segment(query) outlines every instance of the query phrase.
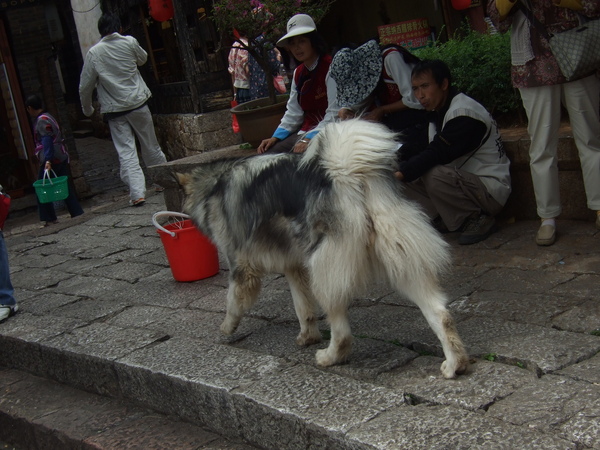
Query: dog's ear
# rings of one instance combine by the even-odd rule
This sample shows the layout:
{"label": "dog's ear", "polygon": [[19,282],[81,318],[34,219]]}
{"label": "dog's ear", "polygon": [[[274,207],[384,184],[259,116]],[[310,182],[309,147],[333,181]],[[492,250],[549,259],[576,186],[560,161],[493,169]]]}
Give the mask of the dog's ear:
{"label": "dog's ear", "polygon": [[188,193],[188,185],[191,183],[192,179],[191,175],[187,173],[175,173],[175,175],[179,183],[183,188],[186,193]]}

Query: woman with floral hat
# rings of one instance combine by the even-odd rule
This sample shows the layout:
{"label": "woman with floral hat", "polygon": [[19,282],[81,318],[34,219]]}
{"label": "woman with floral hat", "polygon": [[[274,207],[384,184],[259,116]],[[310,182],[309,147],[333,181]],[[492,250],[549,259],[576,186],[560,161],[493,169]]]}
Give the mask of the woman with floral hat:
{"label": "woman with floral hat", "polygon": [[376,40],[371,40],[356,48],[342,48],[334,56],[330,70],[330,75],[335,81],[337,87],[336,102],[341,108],[339,114],[342,119],[351,118],[358,114],[365,119],[381,122],[394,130],[403,133],[403,143],[426,145],[428,128],[426,114],[423,108],[414,96],[411,84],[411,70],[419,62],[418,58],[400,46],[392,44],[381,48]]}

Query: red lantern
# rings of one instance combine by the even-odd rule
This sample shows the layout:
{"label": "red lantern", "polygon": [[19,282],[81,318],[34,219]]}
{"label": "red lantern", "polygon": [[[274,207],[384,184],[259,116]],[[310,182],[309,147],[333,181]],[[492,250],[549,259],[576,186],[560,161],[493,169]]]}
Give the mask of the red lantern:
{"label": "red lantern", "polygon": [[472,1],[470,0],[452,0],[451,2],[454,9],[459,10],[463,10],[468,8],[472,6]]}
{"label": "red lantern", "polygon": [[149,6],[149,13],[152,18],[157,21],[163,22],[169,20],[174,17],[174,12],[172,0],[149,0],[148,4]]}

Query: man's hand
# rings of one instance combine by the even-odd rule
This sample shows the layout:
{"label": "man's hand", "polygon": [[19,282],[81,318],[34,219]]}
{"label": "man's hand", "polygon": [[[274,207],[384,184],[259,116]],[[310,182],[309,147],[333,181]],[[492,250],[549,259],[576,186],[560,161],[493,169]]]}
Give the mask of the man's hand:
{"label": "man's hand", "polygon": [[303,138],[296,143],[293,149],[293,153],[304,153],[310,141],[309,139]]}

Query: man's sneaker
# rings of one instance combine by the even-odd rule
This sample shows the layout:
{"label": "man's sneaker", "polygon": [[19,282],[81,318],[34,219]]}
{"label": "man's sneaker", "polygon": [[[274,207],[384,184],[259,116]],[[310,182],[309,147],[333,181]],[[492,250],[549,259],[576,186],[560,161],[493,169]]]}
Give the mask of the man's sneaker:
{"label": "man's sneaker", "polygon": [[13,315],[18,311],[18,305],[16,304],[14,305],[0,305],[0,322],[2,322]]}
{"label": "man's sneaker", "polygon": [[485,214],[478,214],[474,213],[471,217],[468,218],[465,224],[464,230],[458,239],[458,243],[462,245],[468,245],[477,243],[486,239],[494,232],[496,231],[496,222],[494,218]]}

